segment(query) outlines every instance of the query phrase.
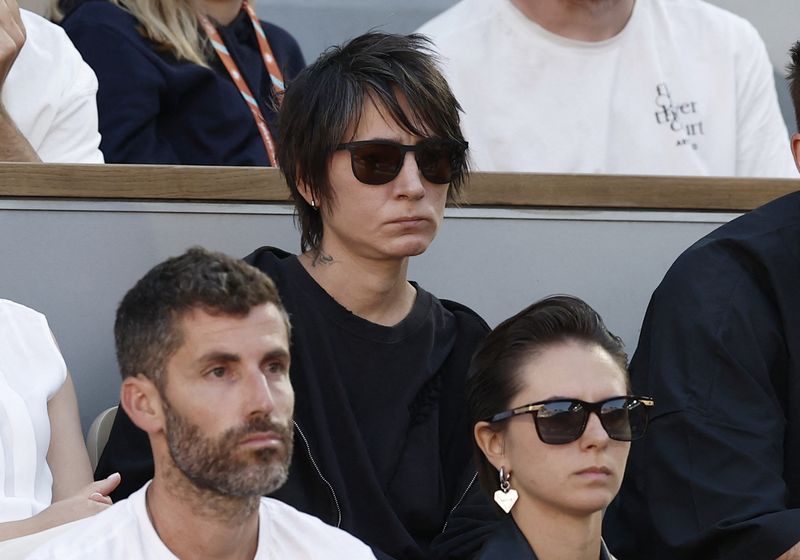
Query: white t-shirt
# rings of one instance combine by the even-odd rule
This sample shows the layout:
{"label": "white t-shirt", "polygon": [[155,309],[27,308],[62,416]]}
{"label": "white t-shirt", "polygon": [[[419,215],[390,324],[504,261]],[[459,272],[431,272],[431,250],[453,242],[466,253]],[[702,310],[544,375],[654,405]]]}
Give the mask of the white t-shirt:
{"label": "white t-shirt", "polygon": [[486,171],[501,171],[797,177],[786,129],[779,110],[772,69],[764,44],[755,29],[744,19],[700,0],[638,0],[626,27],[613,38],[599,42],[576,41],[553,34],[526,17],[508,0],[463,0],[424,25],[419,32],[430,36],[441,54],[444,72],[465,113],[463,128],[476,169]]}
{"label": "white t-shirt", "polygon": [[[146,493],[149,484],[100,514],[79,522],[73,530],[66,532],[33,552],[27,560],[77,560],[92,559],[115,560],[173,560],[177,558],[161,541],[150,521],[146,508]],[[326,524],[314,517],[300,512],[288,505],[270,498],[262,498],[259,511],[259,532],[257,549],[254,560],[376,560],[371,549],[350,534]]]}
{"label": "white t-shirt", "polygon": [[26,41],[0,90],[0,100],[15,124],[44,162],[73,163],[103,163],[103,156],[99,149],[100,139],[96,99],[98,84],[94,71],[86,64],[65,33],[60,27],[31,12],[21,10],[22,20],[26,30]]}
{"label": "white t-shirt", "polygon": [[0,300],[0,522],[14,521],[32,517],[50,505],[52,498],[52,474],[46,460],[50,439],[50,426],[47,404],[66,380],[67,370],[44,316],[26,307],[7,300]]}

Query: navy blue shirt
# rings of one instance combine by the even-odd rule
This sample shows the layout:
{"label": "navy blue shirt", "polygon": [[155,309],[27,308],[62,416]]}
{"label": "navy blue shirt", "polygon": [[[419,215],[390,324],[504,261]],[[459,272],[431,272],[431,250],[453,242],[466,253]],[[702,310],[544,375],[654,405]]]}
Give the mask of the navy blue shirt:
{"label": "navy blue shirt", "polygon": [[[201,165],[269,165],[267,153],[250,110],[221,62],[211,50],[211,69],[177,59],[170,51],[151,42],[139,32],[140,24],[131,14],[106,1],[86,1],[73,10],[63,22],[64,28],[86,62],[94,69],[99,81],[98,100],[99,126],[102,139],[100,147],[108,163],[196,164]],[[246,13],[242,12],[227,26],[218,26],[219,32],[238,67],[255,96],[277,143],[271,80],[262,61],[252,24]],[[298,44],[288,32],[270,23],[261,22],[275,57],[287,82],[305,66]]]}

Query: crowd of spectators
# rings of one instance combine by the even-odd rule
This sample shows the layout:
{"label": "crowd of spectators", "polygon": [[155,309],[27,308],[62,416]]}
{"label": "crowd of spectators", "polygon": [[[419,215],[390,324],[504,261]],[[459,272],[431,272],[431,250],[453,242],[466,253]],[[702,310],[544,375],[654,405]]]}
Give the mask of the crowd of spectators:
{"label": "crowd of spectators", "polygon": [[[447,201],[457,201],[471,168],[481,171],[775,177],[798,178],[800,133],[790,136],[780,114],[772,69],[762,40],[750,22],[700,0],[461,0],[410,36],[370,31],[326,51],[308,67],[291,33],[259,18],[248,0],[73,0],[51,8],[58,25],[18,7],[16,0],[0,0],[0,161],[278,166],[291,192],[301,236],[299,255],[264,246],[240,260],[197,248],[154,267],[129,291],[118,308],[115,335],[122,380],[119,411],[93,478],[82,439],[74,385],[44,316],[19,304],[0,299],[0,556],[35,558],[343,558],[404,560],[498,558],[793,560],[800,558],[800,363],[799,358],[800,192],[785,196],[724,225],[685,250],[653,294],[630,367],[621,343],[588,304],[570,295],[543,299],[491,330],[479,315],[460,303],[438,298],[407,278],[410,259],[425,252],[440,230]],[[800,130],[800,41],[791,48],[790,89]]]}

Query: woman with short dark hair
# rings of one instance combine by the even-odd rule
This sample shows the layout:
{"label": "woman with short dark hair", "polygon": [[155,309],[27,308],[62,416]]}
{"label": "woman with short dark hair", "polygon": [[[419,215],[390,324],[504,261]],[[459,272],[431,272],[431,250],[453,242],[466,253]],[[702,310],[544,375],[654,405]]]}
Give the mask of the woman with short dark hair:
{"label": "woman with short dark hair", "polygon": [[608,331],[597,313],[583,301],[568,295],[543,299],[500,324],[487,338],[473,359],[467,389],[467,401],[474,434],[481,483],[508,519],[493,535],[478,556],[479,560],[568,558],[576,560],[612,559],[601,538],[602,514],[620,488],[631,441],[644,435],[652,399],[630,395],[627,360],[621,340]]}
{"label": "woman with short dark hair", "polygon": [[[290,188],[299,217],[302,253],[296,256],[271,248],[261,248],[246,259],[274,277],[293,322],[292,374],[297,394],[296,421],[299,435],[289,480],[277,496],[348,530],[378,550],[398,559],[428,559],[436,556],[432,542],[447,526],[448,515],[464,496],[472,496],[469,430],[463,407],[463,387],[471,354],[489,329],[480,317],[464,306],[437,298],[406,277],[409,259],[426,251],[441,226],[446,202],[457,194],[467,174],[466,147],[459,125],[459,106],[438,70],[427,41],[423,37],[370,33],[327,51],[299,75],[286,92],[278,124],[283,141],[278,151],[280,166]],[[477,548],[474,535],[464,539]]]}

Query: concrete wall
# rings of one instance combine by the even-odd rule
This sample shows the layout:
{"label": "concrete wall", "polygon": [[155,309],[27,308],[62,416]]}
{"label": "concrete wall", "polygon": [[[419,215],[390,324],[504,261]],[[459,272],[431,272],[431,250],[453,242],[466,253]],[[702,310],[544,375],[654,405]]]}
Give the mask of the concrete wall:
{"label": "concrete wall", "polygon": [[[114,356],[112,331],[115,309],[123,294],[154,264],[197,243],[241,257],[261,245],[273,245],[296,251],[300,242],[288,208],[279,206],[167,203],[24,201],[0,199],[0,258],[4,266],[0,278],[0,295],[45,312],[75,379],[85,429],[99,410],[116,403],[120,380]],[[457,300],[476,309],[492,326],[538,298],[555,293],[571,293],[584,298],[603,315],[611,329],[624,338],[631,353],[635,347],[641,321],[650,295],[675,257],[695,240],[733,216],[726,214],[572,211],[449,209],[441,234],[427,253],[412,260],[409,276],[440,297]]]}

